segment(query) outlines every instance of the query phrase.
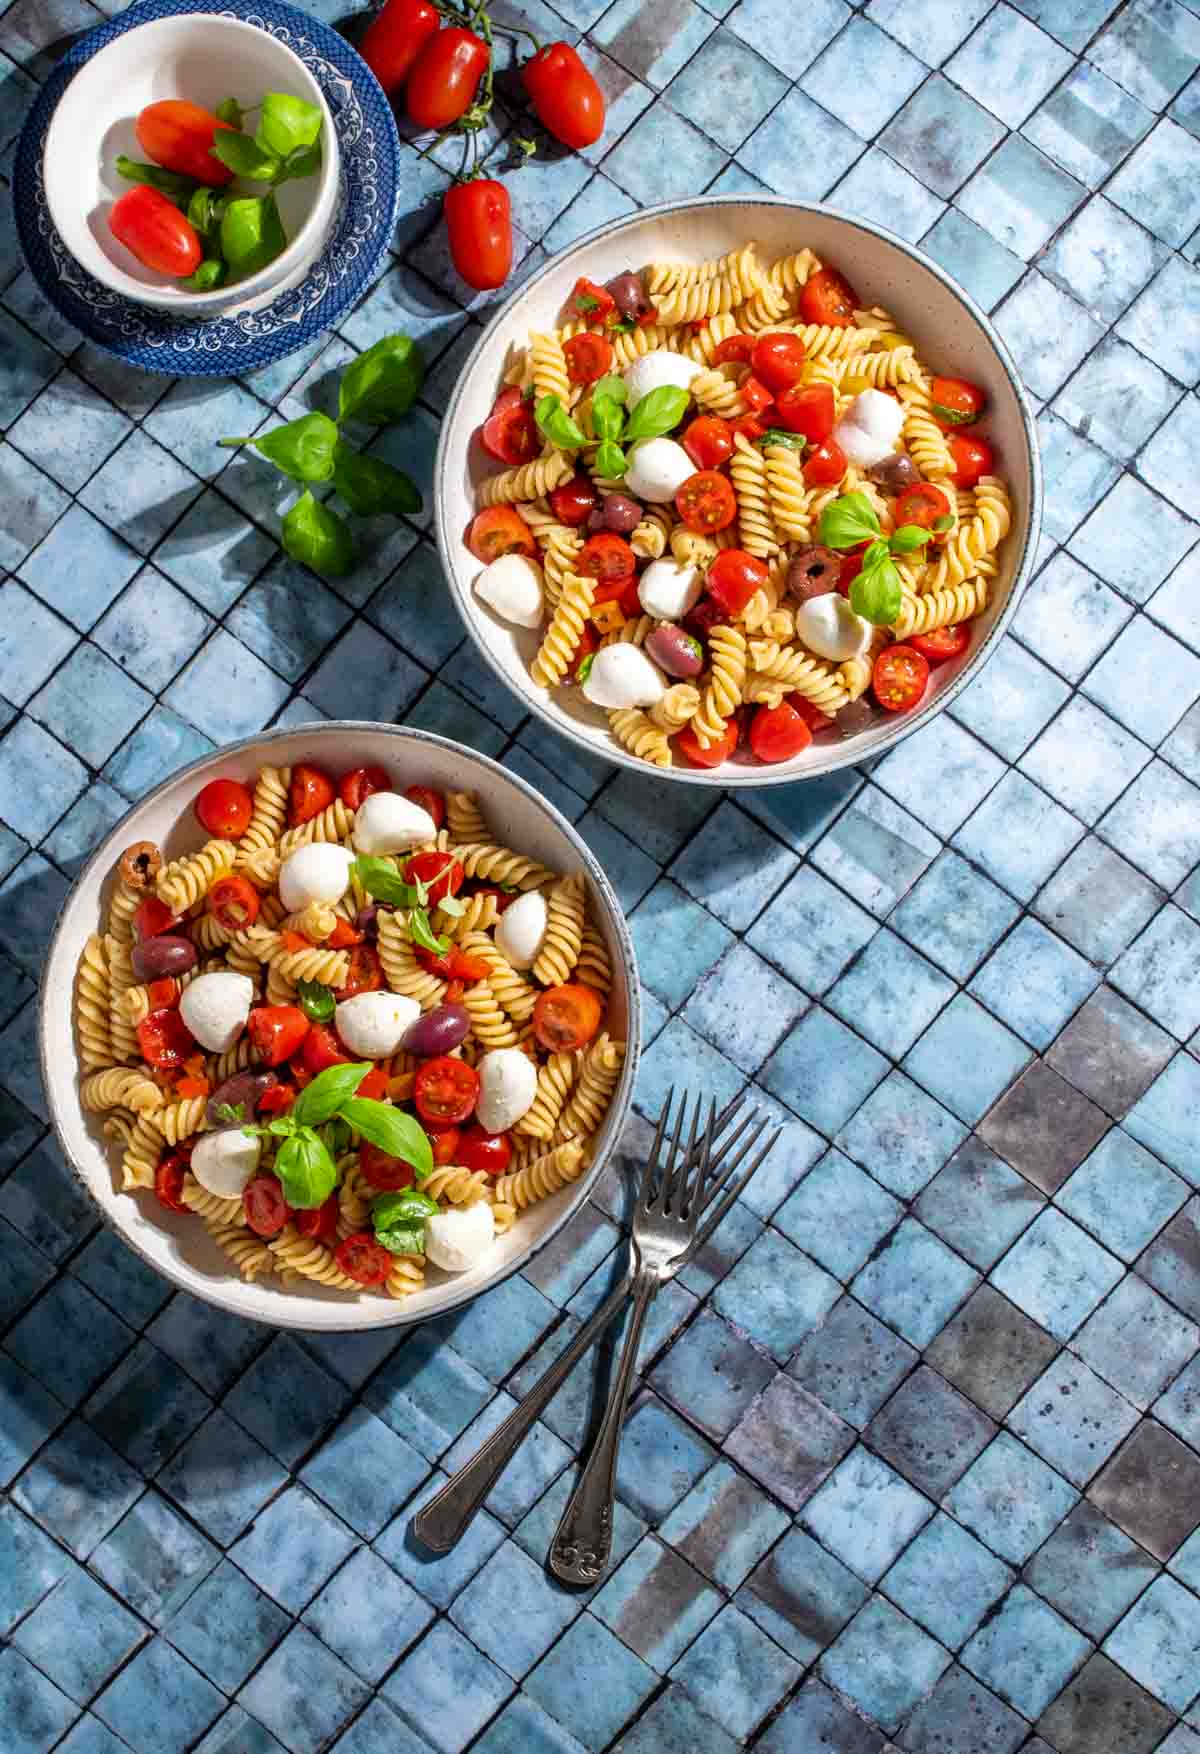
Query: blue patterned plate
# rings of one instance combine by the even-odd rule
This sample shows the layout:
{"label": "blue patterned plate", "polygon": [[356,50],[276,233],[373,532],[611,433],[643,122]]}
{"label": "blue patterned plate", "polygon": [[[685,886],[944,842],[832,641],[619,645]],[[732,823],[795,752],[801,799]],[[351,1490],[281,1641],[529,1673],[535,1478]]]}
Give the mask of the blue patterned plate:
{"label": "blue patterned plate", "polygon": [[[239,375],[283,358],[332,326],[372,284],[393,232],[398,196],[400,142],[390,105],[354,50],[330,28],[289,5],[273,0],[146,0],[93,31],[71,49],[45,85],[26,122],[19,143],[13,189],[18,232],[27,263],[42,292],[58,312],[97,345],[140,368],[176,375]],[[341,153],[341,181],[337,210],[324,251],[302,281],[261,306],[199,319],[183,319],[130,301],[97,282],[67,251],[50,218],[42,182],[43,147],[54,111],[70,79],[93,55],[126,32],[155,19],[205,12],[240,20],[269,32],[299,56],[320,84],[335,121]]]}

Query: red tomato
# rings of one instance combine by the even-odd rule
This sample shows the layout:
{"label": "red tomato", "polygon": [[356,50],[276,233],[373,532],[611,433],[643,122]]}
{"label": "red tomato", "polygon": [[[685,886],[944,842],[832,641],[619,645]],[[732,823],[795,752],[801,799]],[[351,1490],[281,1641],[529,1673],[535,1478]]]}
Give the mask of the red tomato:
{"label": "red tomato", "polygon": [[493,1176],[504,1174],[511,1160],[512,1148],[509,1133],[489,1134],[476,1123],[462,1134],[458,1149],[458,1154],[454,1161],[472,1171],[484,1171]]}
{"label": "red tomato", "polygon": [[766,430],[764,424],[754,415],[748,414],[739,417],[730,423],[731,436],[741,435],[752,443],[763,436]]}
{"label": "red tomato", "polygon": [[506,554],[516,554],[531,558],[537,553],[536,543],[530,529],[512,505],[503,504],[488,507],[476,515],[470,527],[467,538],[467,544],[473,554],[486,565]]}
{"label": "red tomato", "polygon": [[314,818],[334,802],[336,793],[332,781],[324,771],[306,764],[298,764],[292,767],[289,801],[289,819],[292,826],[297,826]]}
{"label": "red tomato", "polygon": [[832,385],[822,383],[803,387],[795,385],[784,391],[777,399],[776,416],[780,425],[791,431],[803,435],[811,444],[818,445],[831,436],[835,422],[835,400]]}
{"label": "red tomato", "polygon": [[542,443],[531,403],[526,400],[517,386],[510,386],[501,392],[488,418],[480,429],[481,444],[489,454],[509,466],[521,466],[539,455]]}
{"label": "red tomato", "polygon": [[334,929],[324,941],[325,946],[331,949],[349,948],[364,942],[365,934],[359,931],[344,919],[338,918],[335,922]]}
{"label": "red tomato", "polygon": [[637,558],[629,544],[621,537],[611,532],[604,531],[591,536],[585,544],[575,562],[577,573],[604,581],[627,578],[636,571]]}
{"label": "red tomato", "polygon": [[334,1262],[341,1271],[361,1285],[370,1286],[384,1283],[391,1273],[394,1256],[368,1233],[361,1232],[350,1236],[340,1242],[334,1252]]}
{"label": "red tomato", "polygon": [[161,1204],[172,1211],[186,1213],[191,1210],[182,1199],[182,1190],[190,1152],[175,1150],[162,1159],[156,1168],[154,1182],[155,1193]]}
{"label": "red tomato", "polygon": [[405,789],[403,796],[426,810],[433,820],[439,830],[445,820],[446,808],[444,795],[439,791],[424,786],[414,785]]}
{"label": "red tomato", "polygon": [[854,311],[859,305],[858,295],[839,272],[827,268],[819,270],[806,281],[800,295],[799,312],[804,323],[846,327],[852,324]]}
{"label": "red tomato", "polygon": [[708,534],[725,528],[733,523],[737,515],[737,502],[732,486],[726,477],[714,471],[707,470],[698,472],[685,480],[675,495],[675,505],[681,519],[693,531]]}
{"label": "red tomato", "polygon": [[549,1052],[574,1051],[590,1042],[600,1027],[604,1009],[601,997],[593,988],[579,983],[569,983],[548,988],[539,995],[533,1010],[533,1032],[538,1043]]}
{"label": "red tomato", "polygon": [[835,725],[835,720],[821,711],[814,703],[798,694],[791,697],[791,704],[805,721],[814,733],[830,729]]}
{"label": "red tomato", "polygon": [[760,706],[755,713],[750,728],[750,748],[761,763],[776,763],[790,759],[807,747],[812,741],[812,731],[806,720],[786,698],[776,707]]}
{"label": "red tomato", "polygon": [[243,1207],[246,1224],[258,1235],[267,1239],[278,1235],[293,1216],[293,1211],[285,1199],[279,1180],[273,1175],[262,1173],[252,1178],[243,1192]]}
{"label": "red tomato", "polygon": [[[599,647],[599,637],[591,621],[586,621],[582,628],[580,638],[572,655],[568,672],[568,679],[577,683],[581,681],[580,672],[587,659],[592,656]],[[636,578],[633,582],[636,587]]]}
{"label": "red tomato", "polygon": [[847,464],[844,452],[834,439],[828,438],[809,453],[803,466],[804,481],[810,486],[833,485],[840,481],[846,472]]}
{"label": "red tomato", "polygon": [[753,334],[737,333],[721,341],[713,352],[713,365],[729,363],[750,364],[756,344],[756,338]]}
{"label": "red tomato", "polygon": [[967,381],[948,377],[934,377],[930,388],[931,412],[935,420],[944,430],[972,423],[980,417],[986,406],[986,394],[981,388]]}
{"label": "red tomato", "polygon": [[405,89],[405,105],[409,118],[418,128],[440,130],[457,121],[471,105],[489,59],[488,44],[469,30],[453,27],[429,35],[415,58]]}
{"label": "red tomato", "polygon": [[258,916],[261,904],[259,893],[246,878],[238,875],[230,875],[217,880],[210,890],[207,898],[208,910],[222,928],[230,932],[243,930],[254,923]]}
{"label": "red tomato", "polygon": [[542,48],[522,69],[523,82],[539,120],[560,141],[578,152],[600,139],[605,123],[605,102],[599,86],[573,47],[559,40]]}
{"label": "red tomato", "polygon": [[598,608],[609,602],[617,602],[625,616],[640,615],[642,611],[638,594],[638,579],[632,573],[596,584],[593,601],[594,608]]}
{"label": "red tomato", "polygon": [[191,275],[203,259],[203,251],[198,234],[185,215],[161,192],[147,185],[138,185],[120,197],[110,210],[108,223],[112,234],[142,265],[171,278],[183,279]]}
{"label": "red tomato", "polygon": [[604,336],[589,331],[569,338],[563,345],[569,376],[573,383],[587,384],[599,381],[611,368],[614,356],[611,344]]}
{"label": "red tomato", "polygon": [[307,1036],[310,1026],[308,1018],[297,1005],[255,1007],[250,1011],[246,1027],[256,1059],[260,1064],[273,1067],[281,1064],[295,1053]]}
{"label": "red tomato", "polygon": [[292,1106],[296,1098],[297,1091],[285,1083],[279,1083],[262,1092],[257,1101],[256,1108],[260,1115],[269,1115],[283,1113]]}
{"label": "red tomato", "polygon": [[440,28],[441,20],[437,10],[425,0],[386,0],[384,7],[374,18],[360,41],[358,51],[387,94],[398,92],[426,41]]}
{"label": "red tomato", "polygon": [[617,318],[615,300],[607,288],[582,276],[576,283],[567,306],[569,315],[590,324],[602,326]]}
{"label": "red tomato", "polygon": [[953,466],[953,477],[957,486],[967,490],[974,487],[982,476],[992,473],[994,459],[991,447],[983,440],[972,435],[957,432],[947,440]]}
{"label": "red tomato", "polygon": [[147,984],[147,995],[151,1010],[170,1008],[178,1003],[180,989],[177,981],[171,977],[165,977]]}
{"label": "red tomato", "polygon": [[716,469],[733,455],[734,445],[730,422],[717,416],[703,415],[692,420],[679,441],[699,470]]}
{"label": "red tomato", "polygon": [[386,1101],[390,1074],[390,1062],[384,1061],[373,1065],[358,1087],[356,1095],[377,1101]]}
{"label": "red tomato", "polygon": [[218,779],[208,783],[197,796],[193,808],[198,820],[209,835],[216,837],[236,839],[246,832],[253,812],[253,798],[249,789],[238,782],[228,779]]}
{"label": "red tomato", "polygon": [[760,414],[772,405],[774,398],[772,392],[756,377],[748,375],[739,386],[740,394],[754,415]]}
{"label": "red tomato", "polygon": [[337,1196],[332,1194],[320,1207],[295,1211],[292,1222],[298,1235],[330,1245],[336,1241],[339,1210]]}
{"label": "red tomato", "polygon": [[464,1062],[449,1056],[439,1056],[425,1061],[417,1071],[413,1099],[418,1115],[424,1120],[457,1124],[469,1118],[474,1111],[478,1099],[480,1084],[478,1073]]}
{"label": "red tomato", "polygon": [[806,361],[806,353],[803,342],[798,336],[789,334],[766,334],[756,341],[751,361],[753,373],[771,392],[776,394],[796,384],[803,373]]}
{"label": "red tomato", "polygon": [[923,655],[906,644],[896,644],[886,648],[875,661],[872,685],[875,696],[880,705],[890,712],[904,712],[917,705],[924,693],[929,678],[929,664]]}
{"label": "red tomato", "polygon": [[429,1130],[429,1134],[434,1163],[442,1166],[459,1162],[458,1152],[461,1135],[458,1128],[452,1126],[443,1129]]}
{"label": "red tomato", "polygon": [[723,736],[706,748],[701,745],[690,725],[674,737],[674,746],[693,765],[707,768],[716,767],[726,760],[736,749],[739,739],[739,725],[732,719],[727,722]]}
{"label": "red tomato", "polygon": [[953,624],[935,630],[927,634],[911,636],[907,642],[931,664],[937,664],[959,656],[967,649],[970,639],[969,625],[963,624]]}
{"label": "red tomato", "polygon": [[134,915],[134,929],[139,940],[143,941],[171,930],[179,922],[167,906],[156,895],[150,894],[139,906]]}
{"label": "red tomato", "polygon": [[[598,496],[589,478],[581,472],[552,490],[549,497],[551,507],[559,521],[569,527],[577,527],[585,524],[598,503]],[[599,337],[581,337],[577,339],[602,339]]]}
{"label": "red tomato", "polygon": [[434,905],[449,896],[455,896],[462,887],[464,875],[461,863],[449,852],[429,851],[412,855],[406,864],[404,880],[411,884],[422,883],[428,886],[429,899]]}
{"label": "red tomato", "polygon": [[398,1192],[413,1184],[415,1177],[415,1167],[402,1158],[391,1156],[364,1139],[360,1149],[360,1166],[363,1176],[378,1192]]}
{"label": "red tomato", "polygon": [[938,487],[921,481],[898,495],[893,504],[893,519],[897,528],[907,525],[914,525],[924,529],[932,529],[937,520],[951,516],[951,506],[947,497]]}
{"label": "red tomato", "polygon": [[[510,197],[504,185],[495,179],[483,178],[451,185],[444,198],[444,209],[450,250],[455,269],[466,283],[477,290],[492,290],[502,285],[512,269],[513,241]],[[435,45],[458,33],[445,29],[430,42]]]}
{"label": "red tomato", "polygon": [[372,794],[391,790],[391,782],[386,770],[378,766],[356,768],[344,775],[338,785],[339,798],[352,810],[357,810],[365,799]]}
{"label": "red tomato", "polygon": [[143,1059],[152,1066],[165,1069],[183,1066],[188,1057],[196,1051],[196,1043],[177,1009],[166,1008],[150,1012],[137,1026],[138,1043]]}
{"label": "red tomato", "polygon": [[733,548],[720,551],[709,570],[706,582],[709,595],[726,613],[731,620],[739,617],[755,592],[766,584],[770,572],[764,562],[743,550]]}
{"label": "red tomato", "polygon": [[345,1051],[334,1029],[328,1024],[312,1023],[304,1039],[301,1054],[301,1062],[304,1069],[310,1076],[314,1076],[334,1065],[351,1063],[350,1057]]}
{"label": "red tomato", "polygon": [[379,955],[373,945],[364,942],[354,946],[350,951],[349,970],[346,981],[335,992],[339,1002],[363,993],[382,989],[386,984]]}
{"label": "red tomato", "polygon": [[489,965],[482,958],[453,946],[444,956],[420,946],[415,946],[415,955],[423,968],[445,980],[467,984],[473,984],[489,975]]}
{"label": "red tomato", "polygon": [[215,132],[232,127],[201,106],[182,99],[165,99],[146,106],[139,114],[135,127],[137,139],[147,157],[160,165],[209,185],[222,186],[230,182],[235,173],[211,152]]}

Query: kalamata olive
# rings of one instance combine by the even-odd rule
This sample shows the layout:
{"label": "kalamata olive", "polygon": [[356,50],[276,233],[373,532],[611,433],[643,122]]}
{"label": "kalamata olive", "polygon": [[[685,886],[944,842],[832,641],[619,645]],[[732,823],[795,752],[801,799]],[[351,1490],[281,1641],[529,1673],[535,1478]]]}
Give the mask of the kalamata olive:
{"label": "kalamata olive", "polygon": [[687,678],[699,674],[703,667],[703,650],[698,640],[675,624],[661,623],[646,637],[645,646],[646,653],[668,675],[678,678]]}
{"label": "kalamata olive", "polygon": [[401,1044],[404,1051],[424,1059],[448,1054],[464,1040],[470,1029],[470,1016],[462,1004],[452,1003],[439,1006],[418,1018],[408,1029]]}
{"label": "kalamata olive", "polygon": [[152,888],[163,866],[162,853],[155,844],[148,841],[142,841],[133,844],[123,852],[119,865],[119,873],[122,879],[132,887],[145,890]]}
{"label": "kalamata olive", "polygon": [[219,1112],[227,1105],[236,1110],[240,1108],[244,1121],[252,1121],[258,1102],[264,1093],[279,1082],[275,1072],[244,1070],[225,1080],[209,1097],[206,1112],[210,1126],[219,1126],[227,1123],[227,1117]]}
{"label": "kalamata olive", "polygon": [[868,477],[890,495],[898,495],[921,480],[920,473],[910,457],[902,453],[895,453],[867,469]]}
{"label": "kalamata olive", "polygon": [[642,520],[642,509],[638,502],[629,496],[619,493],[610,493],[604,496],[602,503],[603,527],[608,530],[623,535],[632,532]]}
{"label": "kalamata olive", "polygon": [[836,590],[843,557],[833,549],[818,545],[813,545],[800,550],[793,558],[788,569],[787,586],[801,602]]}
{"label": "kalamata olive", "polygon": [[601,509],[596,508],[589,513],[586,526],[589,534],[596,534],[607,528],[604,514]]}
{"label": "kalamata olive", "polygon": [[627,320],[636,321],[653,307],[640,279],[634,272],[626,271],[606,283],[606,289],[614,299],[622,317]]}
{"label": "kalamata olive", "polygon": [[377,918],[379,909],[376,903],[365,905],[357,911],[355,922],[355,929],[373,940],[377,934]]}
{"label": "kalamata olive", "polygon": [[837,712],[835,716],[838,731],[842,737],[849,738],[869,728],[875,721],[876,715],[870,704],[864,698],[847,704]]}
{"label": "kalamata olive", "polygon": [[132,966],[135,977],[140,981],[148,981],[177,976],[187,972],[195,966],[198,958],[195,946],[187,938],[165,934],[147,939],[135,945],[132,951]]}

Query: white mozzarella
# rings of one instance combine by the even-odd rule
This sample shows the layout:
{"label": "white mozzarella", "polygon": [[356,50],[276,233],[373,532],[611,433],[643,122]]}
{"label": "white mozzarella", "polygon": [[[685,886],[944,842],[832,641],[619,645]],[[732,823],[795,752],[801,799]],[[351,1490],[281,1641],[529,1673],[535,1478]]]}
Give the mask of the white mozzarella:
{"label": "white mozzarella", "polygon": [[347,848],[330,843],[309,843],[298,848],[284,862],[280,869],[278,881],[280,899],[289,913],[298,912],[311,903],[316,902],[332,905],[341,899],[349,885],[349,872],[354,856]]}
{"label": "white mozzarella", "polygon": [[531,967],[540,950],[546,933],[548,918],[547,902],[540,891],[532,890],[521,895],[506,908],[495,928],[495,941],[498,948],[515,969],[524,970]]}
{"label": "white mozzarella", "polygon": [[842,663],[865,652],[869,645],[872,633],[872,624],[852,610],[848,601],[835,591],[805,601],[795,610],[795,626],[798,639],[817,655],[833,662]]}
{"label": "white mozzarella", "polygon": [[632,409],[639,400],[654,390],[668,386],[689,389],[693,378],[703,370],[702,366],[680,354],[666,350],[655,350],[636,358],[624,372],[624,380],[627,387],[627,408]]}
{"label": "white mozzarella", "polygon": [[635,443],[628,453],[628,465],[625,477],[625,491],[639,500],[662,504],[672,500],[684,482],[697,472],[695,464],[681,445],[668,437],[657,437]]}
{"label": "white mozzarella", "polygon": [[429,1260],[445,1271],[458,1273],[470,1270],[491,1250],[495,1237],[493,1210],[489,1201],[482,1200],[469,1207],[452,1208],[427,1218],[425,1228],[425,1252]]}
{"label": "white mozzarella", "polygon": [[658,559],[647,566],[638,583],[639,600],[644,611],[659,620],[676,621],[688,612],[699,599],[702,589],[702,581],[697,567],[681,565],[672,560]]}
{"label": "white mozzarella", "polygon": [[843,451],[849,463],[859,468],[870,468],[893,454],[903,425],[904,411],[897,401],[883,392],[870,388],[858,394],[835,427],[833,436]]}
{"label": "white mozzarella", "polygon": [[661,673],[640,648],[628,643],[618,643],[595,652],[589,674],[582,686],[584,695],[592,704],[605,708],[647,707],[656,704],[666,691]]}
{"label": "white mozzarella", "polygon": [[210,1193],[224,1199],[239,1198],[257,1170],[261,1154],[261,1140],[257,1137],[248,1137],[241,1127],[231,1127],[203,1134],[196,1140],[190,1162],[190,1169],[196,1180]]}
{"label": "white mozzarella", "polygon": [[486,1132],[497,1133],[509,1130],[528,1110],[533,1103],[537,1087],[537,1072],[532,1062],[519,1048],[505,1048],[488,1051],[476,1066],[480,1082],[480,1090],[475,1117]]}
{"label": "white mozzarella", "polygon": [[230,971],[217,971],[198,976],[182,991],[179,1008],[182,1020],[199,1045],[211,1053],[223,1053],[233,1047],[243,1032],[254,996],[254,986],[250,977]]}
{"label": "white mozzarella", "polygon": [[353,836],[354,845],[358,852],[366,856],[380,856],[403,852],[434,839],[438,830],[433,818],[423,807],[396,792],[378,792],[368,796],[360,806],[355,817]]}
{"label": "white mozzarella", "polygon": [[407,1030],[420,1015],[420,1004],[414,999],[388,991],[372,991],[359,994],[337,1004],[335,1015],[337,1032],[349,1052],[365,1059],[382,1059],[396,1053]]}
{"label": "white mozzarella", "polygon": [[533,560],[517,554],[505,554],[488,565],[476,578],[474,586],[475,594],[505,621],[526,628],[538,628],[543,618],[543,576],[541,567]]}

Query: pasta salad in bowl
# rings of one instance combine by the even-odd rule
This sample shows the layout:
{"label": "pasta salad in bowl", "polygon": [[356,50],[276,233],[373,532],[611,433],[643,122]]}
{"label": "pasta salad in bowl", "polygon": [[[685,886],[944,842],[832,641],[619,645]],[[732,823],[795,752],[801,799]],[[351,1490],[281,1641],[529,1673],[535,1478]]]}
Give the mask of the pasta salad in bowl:
{"label": "pasta salad in bowl", "polygon": [[463,375],[444,427],[437,479],[440,540],[461,611],[486,657],[544,718],[610,758],[695,783],[765,784],[825,771],[878,752],[941,708],[983,659],[1010,616],[1037,537],[1039,478],[1030,413],[1000,343],[971,303],[914,250],[863,222],[789,203],[730,198],[661,209],[601,230],[550,265],[495,318]]}
{"label": "pasta salad in bowl", "polygon": [[70,1159],[109,1218],[150,1262],[187,1289],[246,1315],[295,1327],[360,1328],[423,1318],[461,1302],[515,1270],[583,1200],[628,1111],[636,1056],[637,982],[629,936],[603,871],[569,826],[527,786],[485,759],[436,737],[366,725],[319,725],[238,747],[193,765],[129,814],[83,872],[55,933],[42,998],[43,1059],[53,1118]]}

